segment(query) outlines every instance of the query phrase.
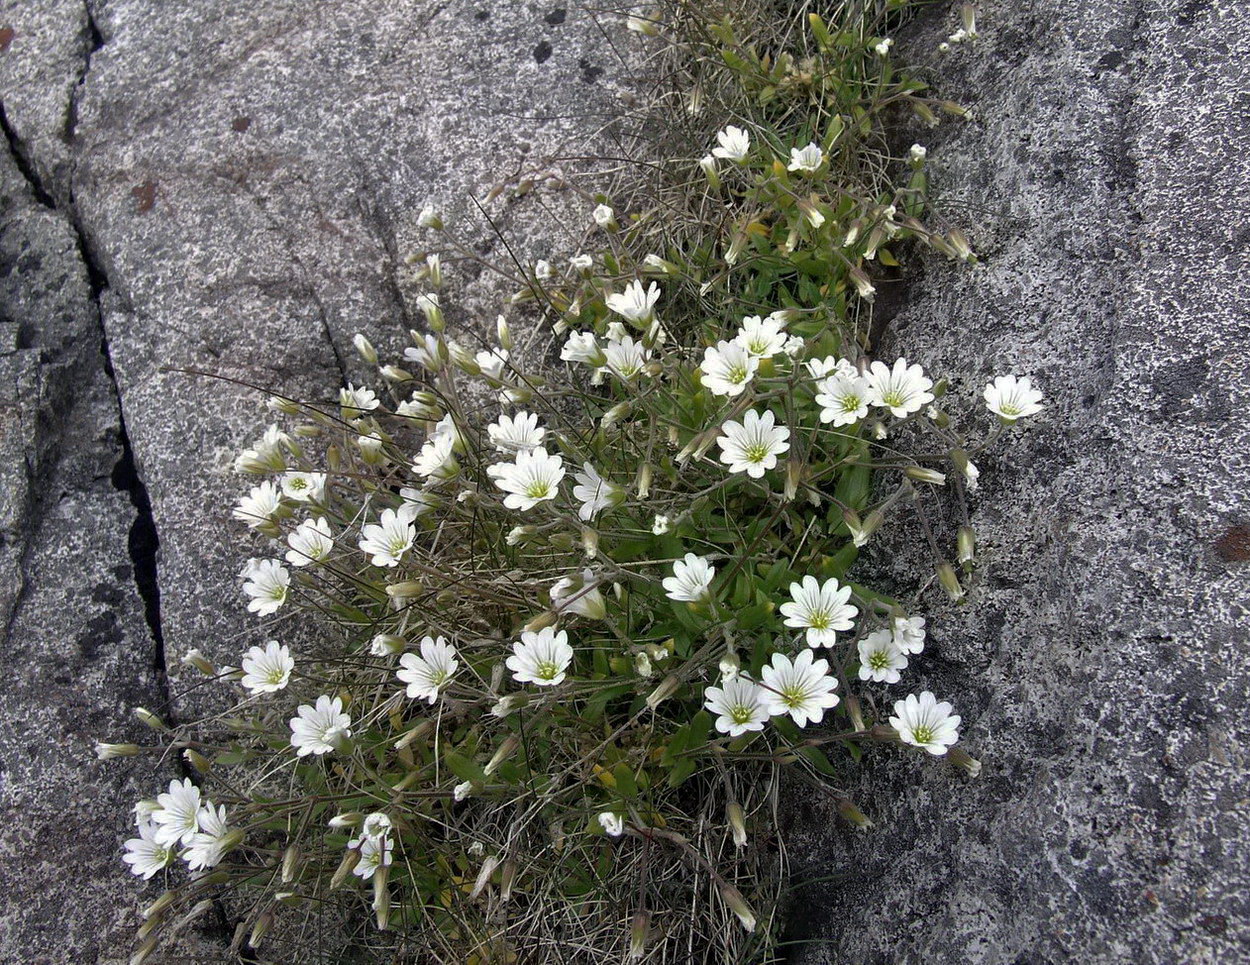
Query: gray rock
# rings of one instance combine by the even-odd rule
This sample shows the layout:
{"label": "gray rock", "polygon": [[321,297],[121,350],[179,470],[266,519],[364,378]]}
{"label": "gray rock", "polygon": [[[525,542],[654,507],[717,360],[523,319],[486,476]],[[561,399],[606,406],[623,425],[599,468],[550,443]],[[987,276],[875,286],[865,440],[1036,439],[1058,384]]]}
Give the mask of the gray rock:
{"label": "gray rock", "polygon": [[[941,93],[973,108],[974,121],[936,130],[928,142],[940,209],[968,231],[983,263],[971,269],[930,258],[912,279],[883,350],[958,376],[955,395],[977,409],[981,384],[994,372],[1033,373],[1049,397],[1046,413],[984,460],[973,520],[984,546],[984,567],[962,606],[943,605],[936,587],[923,597],[932,643],[881,704],[926,687],[958,704],[967,748],[986,763],[978,781],[898,748],[876,749],[847,791],[877,822],[876,830],[856,835],[818,801],[799,806],[791,853],[800,857],[794,930],[801,962],[1152,963],[1244,961],[1250,930],[1245,707],[1250,674],[1246,613],[1250,603],[1247,406],[1250,314],[1243,201],[1250,186],[1244,78],[1250,59],[1250,15],[1235,5],[1034,0],[982,6],[980,42],[935,56],[936,43],[958,25],[948,10],[921,19],[903,49],[933,65]],[[887,585],[910,591],[925,560],[914,519],[887,531],[870,565]]]}

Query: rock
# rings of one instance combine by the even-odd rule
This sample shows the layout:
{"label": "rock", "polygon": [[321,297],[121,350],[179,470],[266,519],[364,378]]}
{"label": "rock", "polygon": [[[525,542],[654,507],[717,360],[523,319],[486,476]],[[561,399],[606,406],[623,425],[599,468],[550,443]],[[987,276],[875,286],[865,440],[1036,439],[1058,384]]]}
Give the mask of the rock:
{"label": "rock", "polygon": [[[992,373],[1033,374],[1047,394],[1047,411],[985,458],[973,513],[985,560],[963,606],[943,605],[935,587],[921,598],[932,639],[899,686],[878,692],[884,708],[907,692],[931,689],[963,714],[963,744],[985,763],[979,780],[902,748],[875,748],[846,790],[877,823],[870,833],[851,833],[821,801],[798,804],[790,850],[801,887],[793,918],[798,962],[1157,963],[1242,961],[1250,930],[1246,754],[1250,581],[1245,538],[1250,431],[1246,422],[1250,329],[1242,200],[1250,187],[1244,77],[1250,61],[1250,14],[1236,5],[1034,0],[982,6],[979,41],[936,56],[934,47],[958,23],[941,7],[916,23],[902,50],[930,64],[942,94],[972,108],[974,120],[915,135],[929,146],[938,205],[953,224],[965,226],[982,262],[971,268],[930,258],[913,277],[882,351],[958,377],[952,394],[972,411]],[[887,585],[908,593],[927,564],[914,518],[887,529],[868,567]]]}

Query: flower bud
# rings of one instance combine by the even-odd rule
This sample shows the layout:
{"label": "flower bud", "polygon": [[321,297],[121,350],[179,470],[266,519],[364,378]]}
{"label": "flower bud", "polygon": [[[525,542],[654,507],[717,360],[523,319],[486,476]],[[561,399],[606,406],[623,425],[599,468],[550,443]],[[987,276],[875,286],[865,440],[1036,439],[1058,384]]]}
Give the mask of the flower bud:
{"label": "flower bud", "polygon": [[723,680],[730,680],[736,677],[740,671],[740,661],[736,653],[729,651],[720,660],[718,664],[718,670]]}
{"label": "flower bud", "polygon": [[470,900],[475,899],[484,891],[499,863],[498,857],[494,855],[490,855],[484,860],[469,896]]}
{"label": "flower bud", "polygon": [[945,485],[946,479],[945,474],[932,469],[916,466],[908,466],[905,471],[906,476],[914,481],[928,483],[934,485]]}
{"label": "flower bud", "polygon": [[859,698],[853,694],[848,694],[845,699],[844,704],[855,730],[862,731],[866,728],[863,717]]}
{"label": "flower bud", "polygon": [[640,467],[637,478],[637,494],[640,499],[645,499],[649,497],[649,493],[653,472],[651,465],[645,462]]}
{"label": "flower bud", "polygon": [[653,710],[666,699],[673,695],[680,686],[680,680],[675,676],[670,674],[646,697],[646,704],[649,709]]}
{"label": "flower bud", "polygon": [[277,396],[272,396],[267,399],[266,405],[272,410],[281,412],[285,414],[292,415],[298,414],[299,410],[298,404],[292,400]]}
{"label": "flower bud", "polygon": [[378,930],[383,931],[387,930],[391,905],[388,885],[390,866],[381,866],[375,872],[373,878],[374,895],[373,908],[376,914],[376,921]]}
{"label": "flower bud", "polygon": [[430,282],[433,287],[438,288],[442,286],[443,278],[441,267],[441,256],[437,253],[432,253],[427,256],[426,263],[426,271]]}
{"label": "flower bud", "polygon": [[634,960],[640,959],[644,956],[647,937],[649,930],[649,913],[640,910],[631,917],[629,957]]}
{"label": "flower bud", "polygon": [[212,762],[207,758],[195,750],[187,747],[183,752],[183,758],[199,773],[206,774],[210,772],[212,768]]}
{"label": "flower bud", "polygon": [[168,732],[170,729],[162,719],[145,708],[141,707],[135,707],[133,711],[134,716],[141,722],[152,729],[161,732]]}
{"label": "flower bud", "polygon": [[496,323],[497,337],[500,347],[510,351],[513,347],[513,341],[508,323],[504,316],[501,314],[497,316]]}
{"label": "flower bud", "polygon": [[680,273],[680,269],[678,265],[659,256],[654,254],[648,254],[643,261],[643,265],[646,269],[668,275],[675,275]]}
{"label": "flower bud", "polygon": [[492,707],[491,714],[499,718],[504,718],[527,704],[530,699],[529,695],[524,693],[513,693],[503,697]]}
{"label": "flower bud", "polygon": [[417,296],[417,305],[424,315],[431,329],[437,333],[441,333],[445,326],[444,316],[441,310],[438,294],[433,292],[427,292]]}
{"label": "flower bud", "polygon": [[359,827],[365,816],[360,812],[353,811],[339,814],[330,819],[328,823],[330,827],[338,829]]}
{"label": "flower bud", "polygon": [[[878,509],[873,509],[867,515],[858,529],[851,528],[852,539],[855,546],[861,547],[867,543],[884,522],[884,514]],[[848,528],[852,524],[848,520]]]}
{"label": "flower bud", "polygon": [[729,908],[737,917],[744,928],[749,932],[753,932],[756,925],[756,916],[738,889],[728,882],[721,879],[718,883],[721,898]]}
{"label": "flower bud", "polygon": [[792,458],[787,461],[787,468],[784,489],[784,499],[793,500],[797,494],[799,486],[804,474],[805,464],[799,458]]}
{"label": "flower bud", "polygon": [[500,902],[505,902],[510,899],[518,868],[516,860],[510,856],[504,863],[501,870],[500,897]]}
{"label": "flower bud", "polygon": [[197,649],[192,649],[185,654],[180,662],[185,666],[193,667],[207,676],[211,677],[216,675],[216,670],[210,661]]}
{"label": "flower bud", "polygon": [[283,883],[289,883],[297,879],[302,869],[302,852],[298,844],[293,843],[285,849],[281,866],[281,879]]}
{"label": "flower bud", "polygon": [[523,626],[523,631],[536,632],[548,627],[554,626],[558,619],[557,614],[550,611],[546,611],[535,616]]}
{"label": "flower bud", "polygon": [[376,365],[378,360],[377,352],[368,338],[361,333],[356,333],[353,337],[353,344],[358,354],[367,364]]}
{"label": "flower bud", "polygon": [[700,159],[699,165],[708,182],[710,187],[714,190],[721,188],[721,181],[716,166],[715,158],[709,154]]}
{"label": "flower bud", "polygon": [[853,802],[846,798],[840,798],[837,803],[837,810],[840,816],[860,830],[866,830],[872,828],[874,824]]}
{"label": "flower bud", "polygon": [[144,965],[152,953],[158,946],[160,939],[160,935],[151,935],[134,951],[129,960],[128,965]]}
{"label": "flower bud", "polygon": [[514,546],[523,545],[531,541],[531,540],[537,532],[537,527],[532,525],[520,525],[513,528],[506,536],[506,542],[508,546]]}
{"label": "flower bud", "polygon": [[975,778],[979,776],[982,768],[981,762],[970,755],[959,746],[949,747],[946,757],[951,763],[965,770],[970,778]]}
{"label": "flower bud", "polygon": [[613,208],[605,204],[599,204],[592,213],[593,219],[598,226],[606,231],[615,231],[618,226]]}
{"label": "flower bud", "polygon": [[387,595],[393,600],[404,600],[419,596],[425,592],[425,587],[420,581],[410,580],[387,585],[386,590]]}
{"label": "flower bud", "polygon": [[876,290],[862,269],[857,266],[852,268],[847,272],[850,279],[860,297],[866,300],[871,301],[875,295]]}
{"label": "flower bud", "polygon": [[440,230],[445,226],[440,213],[436,210],[432,204],[426,204],[421,211],[418,217],[418,225],[424,228],[430,228],[436,230]]}
{"label": "flower bud", "polygon": [[512,756],[519,745],[519,736],[510,734],[501,744],[483,770],[488,775],[492,774],[500,764]]}
{"label": "flower bud", "polygon": [[407,641],[402,637],[391,634],[380,633],[371,638],[370,653],[375,656],[387,656],[402,652],[407,646]]}
{"label": "flower bud", "polygon": [[[807,199],[799,199],[798,204],[799,210],[811,226],[818,229],[824,224],[826,219],[824,214],[816,204]],[[852,269],[852,279],[854,274],[855,269]]]}
{"label": "flower bud", "polygon": [[248,940],[248,944],[254,948],[258,946],[271,927],[273,920],[272,912],[266,911],[257,918],[250,932]]}
{"label": "flower bud", "polygon": [[731,802],[726,807],[726,817],[731,830],[734,843],[737,848],[745,847],[747,840],[747,836],[744,813],[741,805],[736,802]]}
{"label": "flower bud", "polygon": [[634,658],[634,667],[637,674],[644,679],[649,678],[653,675],[654,671],[649,654],[643,651],[636,654]]}
{"label": "flower bud", "polygon": [[969,526],[960,526],[957,535],[958,562],[965,565],[966,570],[975,560],[975,531]]}
{"label": "flower bud", "polygon": [[597,530],[588,526],[581,526],[581,540],[583,552],[586,557],[592,558],[598,554],[600,536]]}
{"label": "flower bud", "polygon": [[952,601],[959,601],[965,596],[965,592],[961,586],[954,568],[948,562],[943,562],[937,565],[936,571],[939,582]]}
{"label": "flower bud", "polygon": [[343,885],[361,859],[361,852],[357,849],[353,848],[347,850],[329,882],[329,890],[336,890]]}
{"label": "flower bud", "polygon": [[169,907],[173,904],[177,897],[177,894],[171,890],[165,892],[155,901],[141,912],[142,916],[146,919],[160,915]]}
{"label": "flower bud", "polygon": [[98,742],[93,746],[98,759],[102,761],[118,758],[136,756],[141,752],[142,748],[135,744],[117,744]]}
{"label": "flower bud", "polygon": [[423,720],[415,726],[410,729],[397,740],[394,745],[397,750],[402,750],[410,745],[415,741],[426,735],[434,726],[433,722],[429,720]]}
{"label": "flower bud", "polygon": [[626,416],[630,411],[632,407],[632,402],[628,401],[624,401],[614,406],[607,411],[601,419],[601,426],[605,429],[609,428],[618,421]]}

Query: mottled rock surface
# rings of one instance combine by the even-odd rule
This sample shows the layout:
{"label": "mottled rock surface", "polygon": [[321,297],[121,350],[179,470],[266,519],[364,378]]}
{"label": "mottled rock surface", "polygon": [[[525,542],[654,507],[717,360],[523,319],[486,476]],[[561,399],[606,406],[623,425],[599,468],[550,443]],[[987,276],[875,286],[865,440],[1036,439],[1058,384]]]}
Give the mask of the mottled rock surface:
{"label": "mottled rock surface", "polygon": [[[228,468],[233,452],[264,429],[263,391],[320,400],[367,374],[351,348],[351,335],[362,330],[383,350],[398,350],[412,324],[414,293],[402,257],[421,241],[415,219],[424,202],[435,201],[483,240],[492,234],[472,203],[503,177],[552,157],[571,177],[621,108],[626,86],[621,19],[546,3],[496,4],[402,0],[293,4],[284,0],[216,0],[175,4],[147,0],[10,0],[0,3],[0,106],[9,149],[0,159],[0,476],[0,614],[7,618],[0,689],[0,798],[9,817],[0,828],[0,962],[124,962],[140,904],[159,893],[130,879],[119,860],[130,805],[178,772],[172,765],[149,761],[97,764],[90,746],[95,738],[141,739],[128,708],[145,703],[186,719],[214,706],[210,690],[178,663],[192,646],[228,663],[263,633],[246,615],[236,576],[248,546],[228,514],[243,484]],[[540,206],[499,201],[487,208],[505,238],[528,257],[575,246],[580,229],[558,225]],[[448,320],[463,331],[493,326],[494,289],[469,261],[446,266],[466,297]],[[167,953],[178,963],[226,961],[231,921],[211,914],[210,928]],[[572,192],[542,193],[546,208],[575,205],[583,221],[589,207]],[[504,256],[497,240],[477,252]]]}
{"label": "mottled rock surface", "polygon": [[[931,260],[907,284],[909,295],[882,350],[960,377],[954,391],[974,408],[986,377],[1004,371],[1034,374],[1049,397],[1046,413],[985,460],[973,518],[984,546],[984,569],[961,607],[942,606],[935,590],[925,596],[932,643],[907,671],[907,684],[956,701],[968,749],[986,762],[976,782],[937,762],[887,747],[874,754],[849,793],[877,822],[876,831],[854,834],[819,804],[797,809],[796,875],[816,879],[799,896],[793,937],[806,940],[799,963],[1223,963],[1246,960],[1250,939],[1250,778],[1247,772],[1250,572],[1250,424],[1250,296],[1244,200],[1250,190],[1246,73],[1250,60],[1250,10],[1239,4],[1024,1],[981,4],[981,41],[938,56],[935,44],[958,25],[949,10],[915,24],[903,51],[934,67],[942,92],[974,110],[971,123],[916,134],[928,144],[939,205],[953,223],[965,226],[983,262],[972,269]],[[913,521],[884,534],[874,565],[901,590],[913,586],[922,538]]]}

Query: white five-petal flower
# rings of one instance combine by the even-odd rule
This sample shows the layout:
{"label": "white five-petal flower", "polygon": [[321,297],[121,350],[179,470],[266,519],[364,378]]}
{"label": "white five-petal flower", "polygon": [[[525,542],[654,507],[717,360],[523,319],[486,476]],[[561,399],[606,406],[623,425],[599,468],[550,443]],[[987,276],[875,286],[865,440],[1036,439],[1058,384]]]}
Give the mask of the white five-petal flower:
{"label": "white five-petal flower", "polygon": [[435,703],[443,687],[449,682],[459,666],[456,649],[441,636],[436,639],[426,635],[420,643],[420,655],[405,652],[400,658],[400,668],[397,672],[398,679],[407,685],[406,695],[411,699],[422,699],[431,704]]}
{"label": "white five-petal flower", "polygon": [[787,169],[792,172],[798,172],[811,173],[817,171],[824,160],[824,154],[816,143],[810,143],[802,148],[791,148],[790,153],[790,162]]}
{"label": "white five-petal flower", "polygon": [[481,371],[481,374],[491,380],[502,381],[504,371],[508,364],[509,352],[501,347],[479,351],[475,356],[475,360]]}
{"label": "white five-petal flower", "polygon": [[452,433],[435,433],[433,438],[426,442],[413,464],[413,472],[434,482],[442,481],[453,478],[458,474],[460,467],[455,455],[456,436]]}
{"label": "white five-petal flower", "polygon": [[541,686],[554,686],[564,681],[566,673],[574,655],[565,631],[556,631],[551,627],[546,627],[539,631],[522,631],[520,642],[513,642],[513,655],[507,658],[506,665],[518,682],[529,682]]}
{"label": "white five-petal flower", "polygon": [[325,517],[315,519],[307,519],[288,535],[287,540],[290,550],[285,554],[287,562],[293,566],[300,567],[327,559],[334,545],[329,524]]}
{"label": "white five-petal flower", "polygon": [[141,820],[138,825],[138,837],[126,840],[124,844],[125,852],[122,859],[134,874],[148,880],[173,862],[175,858],[174,845],[161,844],[156,840],[157,826],[148,820]]}
{"label": "white five-petal flower", "polygon": [[233,512],[234,517],[246,523],[249,527],[256,528],[264,525],[274,518],[281,505],[281,491],[272,481],[265,481],[251,489],[248,495],[242,498]]}
{"label": "white five-petal flower", "polygon": [[358,841],[360,859],[352,869],[352,873],[366,881],[371,880],[379,869],[391,865],[393,858],[392,851],[393,845],[389,836],[384,835],[373,837],[365,837]]}
{"label": "white five-petal flower", "polygon": [[758,370],[759,358],[752,354],[742,343],[721,341],[714,347],[707,347],[700,367],[702,384],[713,394],[734,397],[743,392]]}
{"label": "white five-petal flower", "polygon": [[598,821],[605,833],[611,837],[620,837],[624,832],[625,826],[623,817],[611,811],[604,811],[597,814]]}
{"label": "white five-petal flower", "polygon": [[892,627],[894,642],[904,654],[918,654],[923,651],[926,635],[925,626],[926,622],[923,617],[895,617]]}
{"label": "white five-petal flower", "polygon": [[488,467],[488,473],[494,480],[497,487],[508,494],[504,500],[504,505],[511,509],[527,511],[541,502],[554,499],[559,494],[559,486],[565,474],[562,458],[558,455],[549,455],[543,446],[517,453],[515,462],[496,464]]}
{"label": "white five-petal flower", "polygon": [[775,425],[775,414],[770,410],[765,411],[762,416],[754,410],[748,410],[744,415],[743,422],[727,421],[722,428],[723,434],[717,440],[717,444],[722,450],[719,460],[727,464],[730,472],[746,472],[751,478],[761,478],[766,471],[776,466],[778,456],[789,451],[790,445],[788,441],[790,432],[788,427]]}
{"label": "white five-petal flower", "polygon": [[860,641],[858,647],[860,664],[858,675],[860,680],[891,684],[900,681],[900,671],[908,666],[908,658],[897,645],[890,630],[876,630]]}
{"label": "white five-petal flower", "polygon": [[747,732],[762,730],[770,715],[766,691],[744,676],[740,675],[721,682],[721,686],[706,687],[704,707],[718,716],[715,725],[717,731],[735,737]]}
{"label": "white five-petal flower", "polygon": [[821,406],[820,421],[838,426],[852,425],[866,417],[868,410],[869,386],[867,380],[858,376],[848,377],[844,375],[835,374],[820,381],[817,385],[816,404]]}
{"label": "white five-petal flower", "polygon": [[373,391],[366,387],[357,388],[349,382],[348,387],[340,390],[340,405],[346,418],[351,419],[359,418],[367,412],[379,407],[380,403]]}
{"label": "white five-petal flower", "polygon": [[561,351],[561,359],[565,361],[584,363],[596,368],[603,366],[606,362],[606,356],[603,350],[599,346],[594,334],[589,332],[571,332]]}
{"label": "white five-petal flower", "polygon": [[275,560],[266,559],[262,560],[251,559],[244,569],[245,582],[242,589],[249,598],[247,609],[262,616],[269,615],[277,611],[286,602],[290,581],[290,575],[288,570]]}
{"label": "white five-petal flower", "polygon": [[712,149],[712,156],[736,162],[744,161],[750,149],[750,138],[748,132],[730,124],[722,131],[717,134],[718,146]]}
{"label": "white five-petal flower", "polygon": [[244,675],[241,680],[242,686],[253,694],[273,693],[283,689],[288,685],[295,663],[287,646],[279,644],[278,640],[269,640],[264,647],[252,646],[243,656],[241,665]]}
{"label": "white five-petal flower", "polygon": [[157,795],[157,809],[152,812],[151,819],[156,826],[154,840],[160,845],[171,846],[179,844],[190,844],[193,836],[199,831],[199,819],[202,802],[200,789],[188,778],[179,781],[171,779],[168,792]]}
{"label": "white five-petal flower", "polygon": [[905,359],[899,358],[892,368],[880,361],[873,362],[866,377],[869,388],[868,400],[871,404],[887,408],[896,418],[904,418],[910,414],[918,411],[935,398],[930,391],[934,383],[925,375],[922,367],[918,364],[908,365]]}
{"label": "white five-petal flower", "polygon": [[770,714],[774,716],[788,714],[799,727],[821,722],[825,711],[837,705],[840,698],[833,692],[838,684],[837,679],[829,674],[829,662],[823,659],[816,660],[811,649],[800,652],[793,661],[781,653],[774,654],[769,665],[763,666],[761,674],[764,699]]}
{"label": "white five-petal flower", "polygon": [[710,586],[716,571],[707,559],[692,553],[686,553],[683,560],[676,560],[673,565],[673,576],[662,579],[662,585],[669,599],[680,602],[698,602],[710,596]]}
{"label": "white five-petal flower", "polygon": [[619,339],[609,339],[603,351],[606,368],[623,381],[630,381],[641,373],[651,356],[651,351],[640,341],[636,341],[629,335]]}
{"label": "white five-petal flower", "polygon": [[199,830],[187,842],[189,846],[182,856],[187,862],[190,870],[194,871],[215,867],[223,856],[227,837],[232,830],[228,824],[227,811],[224,805],[216,807],[210,802],[199,811]]}
{"label": "white five-petal flower", "polygon": [[520,411],[511,416],[502,413],[498,420],[487,427],[488,435],[492,444],[497,451],[508,453],[531,449],[542,445],[546,430],[538,424],[538,415]]}
{"label": "white five-petal flower", "polygon": [[1017,378],[1013,375],[997,376],[984,390],[984,397],[988,410],[1009,424],[1020,418],[1036,414],[1043,409],[1042,403],[1043,393],[1032,387],[1031,380],[1027,377]]}
{"label": "white five-petal flower", "polygon": [[575,484],[572,495],[582,503],[578,515],[582,521],[588,521],[601,511],[615,506],[623,500],[625,493],[621,488],[603,479],[593,465],[588,462],[583,464],[583,469],[574,474]]}
{"label": "white five-petal flower", "polygon": [[822,585],[815,577],[808,575],[802,581],[790,584],[791,601],[781,605],[780,611],[785,618],[785,625],[794,628],[806,628],[806,639],[810,647],[832,647],[836,643],[836,632],[851,630],[858,608],[848,603],[852,588],[840,586],[835,578],[828,579]]}
{"label": "white five-petal flower", "polygon": [[961,722],[960,716],[951,714],[952,706],[949,702],[938,702],[932,692],[924,691],[918,696],[910,695],[894,704],[894,716],[889,718],[890,726],[894,728],[903,742],[921,748],[936,756],[944,755],[949,747],[958,741],[958,728]]}
{"label": "white five-petal flower", "polygon": [[296,502],[323,501],[325,493],[326,474],[300,471],[292,471],[284,474],[281,480],[282,492],[288,498]]}
{"label": "white five-petal flower", "polygon": [[300,757],[311,754],[322,755],[334,751],[338,745],[351,736],[351,717],[344,712],[341,698],[324,695],[317,698],[316,705],[300,704],[296,716],[289,721],[292,734],[290,741]]}
{"label": "white five-petal flower", "polygon": [[362,552],[370,556],[373,565],[383,567],[395,567],[411,547],[415,539],[415,528],[412,523],[413,514],[405,504],[399,510],[389,509],[384,510],[378,523],[363,526],[358,546]]}
{"label": "white five-petal flower", "polygon": [[641,281],[635,280],[628,284],[624,293],[608,294],[605,299],[606,307],[611,311],[629,320],[641,325],[651,321],[654,315],[654,309],[661,293],[659,286],[653,281],[645,290]]}
{"label": "white five-petal flower", "polygon": [[771,315],[766,318],[755,316],[745,317],[734,341],[743,347],[750,354],[758,358],[770,358],[786,350],[787,336],[784,330],[785,324],[784,319]]}
{"label": "white five-petal flower", "polygon": [[598,587],[592,570],[588,568],[582,571],[581,575],[564,577],[554,583],[550,590],[553,611],[571,613],[595,620],[602,619],[606,616],[606,601]]}

